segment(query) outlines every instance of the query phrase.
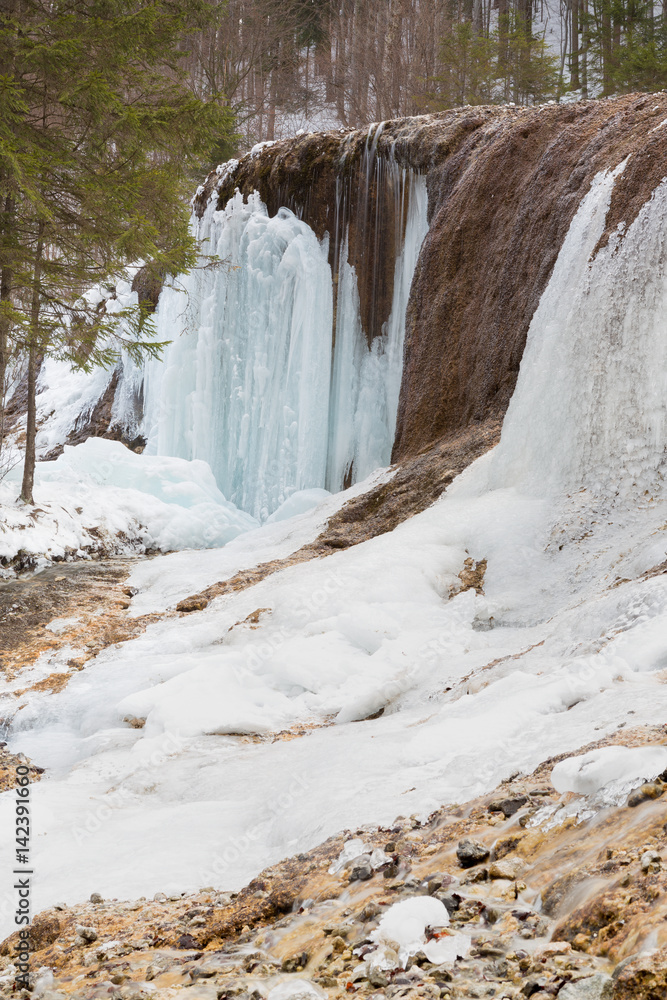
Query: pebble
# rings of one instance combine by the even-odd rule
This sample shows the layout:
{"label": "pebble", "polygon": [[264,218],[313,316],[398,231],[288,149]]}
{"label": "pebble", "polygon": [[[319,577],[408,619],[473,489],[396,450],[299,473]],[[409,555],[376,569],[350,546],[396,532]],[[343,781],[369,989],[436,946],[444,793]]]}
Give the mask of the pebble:
{"label": "pebble", "polygon": [[525,794],[519,796],[511,797],[491,802],[488,807],[489,811],[494,812],[502,812],[505,817],[509,818],[517,812],[529,800]]}
{"label": "pebble", "polygon": [[522,873],[525,868],[525,864],[522,859],[516,858],[507,858],[492,863],[489,868],[489,877],[492,879],[503,879],[514,880]]}
{"label": "pebble", "polygon": [[463,839],[458,844],[456,853],[461,867],[466,868],[472,867],[484,861],[489,857],[490,853],[489,849],[479,842],[468,839]]}
{"label": "pebble", "polygon": [[94,892],[90,896],[90,902],[96,904],[102,903],[104,901],[102,896],[98,893]]}
{"label": "pebble", "polygon": [[660,870],[662,858],[660,854],[653,850],[646,850],[641,856],[640,862],[642,871],[644,873],[654,872]]}
{"label": "pebble", "polygon": [[357,864],[353,867],[349,877],[349,882],[358,881],[365,881],[371,879],[373,875],[373,870],[370,861]]}

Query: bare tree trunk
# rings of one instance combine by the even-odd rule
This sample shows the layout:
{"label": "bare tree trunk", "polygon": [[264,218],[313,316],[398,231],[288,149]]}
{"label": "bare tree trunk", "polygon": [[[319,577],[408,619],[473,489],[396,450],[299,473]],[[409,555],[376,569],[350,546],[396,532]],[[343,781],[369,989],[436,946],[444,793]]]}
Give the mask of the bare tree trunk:
{"label": "bare tree trunk", "polygon": [[602,48],[603,70],[603,95],[608,96],[612,90],[611,68],[612,52],[612,28],[610,6],[608,0],[604,1],[602,13]]}
{"label": "bare tree trunk", "polygon": [[44,223],[39,222],[38,239],[35,255],[31,309],[29,352],[28,357],[28,392],[25,459],[20,499],[27,504],[34,505],[33,492],[36,455],[36,393],[37,371],[37,353],[40,309],[40,286],[42,262]]}
{"label": "bare tree trunk", "polygon": [[572,89],[577,90],[580,88],[579,70],[579,6],[580,0],[570,0],[571,4],[571,47],[570,70],[570,82]]}
{"label": "bare tree trunk", "polygon": [[582,96],[588,99],[588,22],[587,17],[588,11],[587,4],[587,0],[581,0],[582,32],[581,71],[581,80]]}
{"label": "bare tree trunk", "polygon": [[[7,375],[9,359],[9,336],[10,324],[9,317],[2,312],[0,316],[0,452],[3,448],[5,433],[5,415],[8,389],[7,380]],[[9,304],[12,285],[12,270],[6,259],[2,264],[0,272],[0,305],[5,306]],[[8,194],[5,201],[2,229],[3,236],[6,240],[14,210],[14,200],[12,195]]]}

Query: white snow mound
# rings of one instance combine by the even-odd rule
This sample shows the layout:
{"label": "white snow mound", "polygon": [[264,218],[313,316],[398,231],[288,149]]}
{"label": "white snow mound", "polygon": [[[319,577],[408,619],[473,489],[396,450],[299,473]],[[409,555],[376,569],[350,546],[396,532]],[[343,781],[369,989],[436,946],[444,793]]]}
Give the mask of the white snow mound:
{"label": "white snow mound", "polygon": [[370,938],[377,943],[396,947],[401,965],[405,967],[410,957],[421,951],[435,964],[455,961],[457,957],[464,957],[470,951],[470,940],[462,934],[446,933],[437,939],[426,941],[426,928],[446,928],[449,924],[448,911],[442,902],[431,897],[420,896],[407,899],[394,904],[383,916]]}

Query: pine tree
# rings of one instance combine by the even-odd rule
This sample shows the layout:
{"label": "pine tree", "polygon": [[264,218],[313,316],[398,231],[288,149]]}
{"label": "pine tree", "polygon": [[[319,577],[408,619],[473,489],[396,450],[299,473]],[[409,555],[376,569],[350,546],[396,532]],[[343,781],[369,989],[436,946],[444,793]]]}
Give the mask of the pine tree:
{"label": "pine tree", "polygon": [[[51,353],[85,366],[110,363],[114,349],[99,336],[110,331],[110,321],[81,299],[82,292],[94,282],[115,282],[129,261],[144,260],[161,273],[186,270],[195,263],[196,245],[189,231],[185,196],[192,170],[210,148],[212,136],[231,132],[231,115],[211,97],[207,102],[196,98],[185,84],[180,68],[184,37],[215,12],[211,3],[188,0],[154,0],[150,4],[120,0],[19,0],[0,22],[0,61],[11,70],[1,81],[12,102],[0,114],[0,193],[5,205],[0,243],[0,368],[7,363],[9,334],[28,359],[28,406],[22,499],[31,504],[35,456],[35,407],[38,358]],[[145,336],[123,345],[135,351],[158,349]]]}

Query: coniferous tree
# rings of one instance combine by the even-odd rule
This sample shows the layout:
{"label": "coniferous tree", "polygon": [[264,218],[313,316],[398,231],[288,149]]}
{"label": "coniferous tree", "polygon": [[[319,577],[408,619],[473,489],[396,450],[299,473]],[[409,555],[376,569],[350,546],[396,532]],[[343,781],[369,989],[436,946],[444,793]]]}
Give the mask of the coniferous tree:
{"label": "coniferous tree", "polygon": [[[0,58],[8,71],[0,83],[10,99],[0,114],[0,195],[5,206],[0,233],[0,374],[6,376],[10,338],[28,359],[28,406],[22,498],[31,503],[35,453],[35,399],[38,358],[50,353],[86,366],[111,362],[115,347],[99,335],[111,332],[111,322],[81,295],[93,282],[114,282],[129,261],[143,260],[160,273],[184,271],[195,263],[196,245],[189,231],[185,195],[194,163],[200,163],[215,136],[231,133],[231,114],[214,99],[199,100],[184,83],[181,67],[183,37],[214,12],[211,3],[187,0],[155,0],[151,4],[122,0],[18,0],[0,21]],[[159,347],[144,336],[122,344],[133,352],[155,352]]]}

